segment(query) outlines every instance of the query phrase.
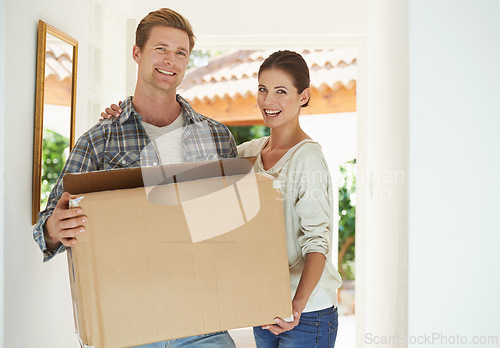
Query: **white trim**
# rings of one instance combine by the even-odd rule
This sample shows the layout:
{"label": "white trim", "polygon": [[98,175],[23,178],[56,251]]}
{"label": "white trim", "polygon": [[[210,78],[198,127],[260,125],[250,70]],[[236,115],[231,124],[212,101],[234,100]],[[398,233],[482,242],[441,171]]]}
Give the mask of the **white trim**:
{"label": "white trim", "polygon": [[229,35],[225,36],[217,35],[203,35],[197,36],[195,47],[197,49],[201,49],[218,48],[225,49],[229,48],[234,49],[260,49],[271,48],[280,49],[285,48],[289,49],[308,48],[332,48],[357,47],[364,42],[365,38],[361,35],[332,35],[318,34],[316,35]]}
{"label": "white trim", "polygon": [[[367,246],[368,214],[367,201],[360,196],[358,192],[368,192],[369,186],[367,181],[357,179],[356,184],[357,197],[356,212],[356,218],[355,255],[356,263],[355,272],[356,286],[355,284],[356,347],[361,348],[365,346],[365,339],[364,339],[366,316],[366,280]],[[357,176],[367,172],[368,162],[367,146],[368,142],[367,101],[367,58],[366,41],[364,38],[357,47],[357,69],[356,92],[357,134]]]}
{"label": "white trim", "polygon": [[134,95],[137,77],[137,65],[135,61],[131,59],[133,50],[132,49],[135,43],[135,31],[138,24],[136,19],[132,18],[128,18],[126,22],[126,68],[126,96]]}
{"label": "white trim", "polygon": [[[363,294],[357,294],[356,306],[360,305],[365,310],[357,321],[357,347],[372,346],[377,345],[364,340],[364,334],[381,337],[407,337],[408,330],[408,186],[409,112],[409,49],[408,0],[381,0],[376,2],[367,2],[367,22],[366,61],[361,64],[366,71],[365,88],[363,97],[365,110],[361,141],[365,141],[364,146],[358,153],[365,155],[362,168],[358,167],[358,173],[362,170],[366,189],[360,194],[364,197],[361,215],[360,228],[363,253],[355,265],[363,267],[362,288]],[[389,347],[406,347],[407,343],[392,342]],[[399,173],[404,174],[401,181]]]}
{"label": "white trim", "polygon": [[5,107],[5,55],[5,2],[0,0],[0,348],[3,348],[4,344],[4,305],[5,301],[4,294],[4,271],[5,267],[4,260],[4,251],[5,245],[4,241],[5,229],[5,155],[6,148],[5,139],[5,120],[6,116]]}

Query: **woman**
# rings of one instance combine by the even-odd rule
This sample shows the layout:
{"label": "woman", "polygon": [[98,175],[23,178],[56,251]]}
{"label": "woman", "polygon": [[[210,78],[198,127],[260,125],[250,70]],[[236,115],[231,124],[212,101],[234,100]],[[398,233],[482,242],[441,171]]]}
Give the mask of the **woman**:
{"label": "woman", "polygon": [[318,144],[313,141],[301,128],[299,122],[300,109],[308,105],[311,93],[308,67],[303,58],[297,53],[288,51],[279,51],[272,54],[264,61],[259,70],[257,103],[266,124],[271,130],[271,136],[244,143],[237,148],[240,157],[258,156],[253,168],[258,172],[264,172],[273,176],[279,180],[283,196],[291,286],[293,299],[294,321],[289,323],[277,317],[275,325],[254,328],[254,335],[258,347],[334,347],[338,325],[336,303],[336,290],[341,284],[340,276],[331,261],[331,245],[333,221],[333,204],[331,180],[325,159]]}
{"label": "woman", "polygon": [[[283,200],[292,295],[293,321],[276,318],[276,324],[253,328],[255,340],[258,348],[283,347],[334,347],[338,327],[337,302],[336,291],[341,284],[341,279],[331,260],[331,245],[333,222],[333,190],[327,165],[320,146],[309,137],[299,126],[300,109],[307,106],[311,95],[310,88],[309,70],[306,63],[300,54],[289,51],[279,51],[272,54],[264,61],[259,70],[257,103],[266,124],[271,130],[271,135],[244,143],[237,148],[240,157],[257,156],[254,167],[255,171],[270,174],[280,182]],[[112,109],[106,109],[108,115],[102,114],[106,118],[116,114],[117,106],[113,104]]]}

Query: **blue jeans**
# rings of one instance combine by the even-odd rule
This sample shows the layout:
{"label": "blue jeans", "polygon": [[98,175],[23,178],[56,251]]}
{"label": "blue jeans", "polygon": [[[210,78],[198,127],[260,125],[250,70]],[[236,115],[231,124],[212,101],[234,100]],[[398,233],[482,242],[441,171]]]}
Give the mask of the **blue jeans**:
{"label": "blue jeans", "polygon": [[338,324],[338,317],[337,308],[332,307],[322,310],[302,313],[299,323],[294,329],[275,335],[268,330],[258,327],[254,327],[254,335],[257,348],[310,348],[314,347],[321,348],[330,348],[334,347],[337,334]]}
{"label": "blue jeans", "polygon": [[201,348],[234,348],[235,346],[234,342],[231,337],[227,331],[223,331],[221,332],[213,333],[194,336],[176,339],[144,345],[133,347],[134,348],[184,348],[192,347]]}

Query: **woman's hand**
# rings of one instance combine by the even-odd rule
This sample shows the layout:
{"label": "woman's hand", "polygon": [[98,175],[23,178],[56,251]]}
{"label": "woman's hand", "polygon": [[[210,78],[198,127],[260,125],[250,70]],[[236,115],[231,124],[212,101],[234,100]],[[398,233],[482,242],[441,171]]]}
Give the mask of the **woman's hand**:
{"label": "woman's hand", "polygon": [[274,318],[277,324],[273,325],[268,325],[262,326],[262,329],[267,329],[276,335],[278,335],[283,332],[291,330],[299,324],[300,317],[306,305],[313,290],[316,286],[321,276],[324,269],[326,258],[324,254],[316,252],[307,253],[303,271],[292,303],[293,313],[293,322],[287,322],[280,318]]}
{"label": "woman's hand", "polygon": [[106,111],[101,113],[101,117],[99,121],[101,121],[105,119],[109,119],[113,117],[120,117],[122,110],[118,105],[122,103],[123,102],[119,101],[118,104],[111,104],[110,107],[109,107],[104,110]]}
{"label": "woman's hand", "polygon": [[292,302],[293,312],[293,321],[286,321],[279,317],[275,318],[276,324],[272,325],[268,325],[262,326],[262,329],[266,329],[272,332],[273,334],[278,335],[284,332],[291,330],[296,327],[299,323],[300,319],[304,306],[300,305],[297,303]]}

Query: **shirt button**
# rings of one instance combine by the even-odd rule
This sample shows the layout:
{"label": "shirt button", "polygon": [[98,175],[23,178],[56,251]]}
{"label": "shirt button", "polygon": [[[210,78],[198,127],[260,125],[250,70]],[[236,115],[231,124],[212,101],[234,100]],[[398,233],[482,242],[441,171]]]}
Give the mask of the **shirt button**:
{"label": "shirt button", "polygon": [[122,160],[121,162],[124,166],[127,162],[125,160]]}
{"label": "shirt button", "polygon": [[153,162],[153,166],[157,166],[159,164],[157,162]]}

